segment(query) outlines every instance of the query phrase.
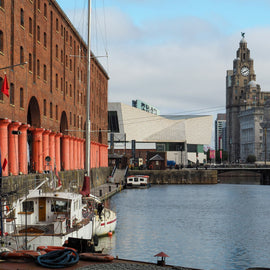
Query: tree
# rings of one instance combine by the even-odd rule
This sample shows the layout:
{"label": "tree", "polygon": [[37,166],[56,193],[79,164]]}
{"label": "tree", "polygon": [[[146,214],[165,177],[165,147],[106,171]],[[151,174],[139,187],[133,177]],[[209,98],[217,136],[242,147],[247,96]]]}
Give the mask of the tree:
{"label": "tree", "polygon": [[254,163],[256,160],[256,156],[254,155],[249,155],[246,160],[247,163]]}

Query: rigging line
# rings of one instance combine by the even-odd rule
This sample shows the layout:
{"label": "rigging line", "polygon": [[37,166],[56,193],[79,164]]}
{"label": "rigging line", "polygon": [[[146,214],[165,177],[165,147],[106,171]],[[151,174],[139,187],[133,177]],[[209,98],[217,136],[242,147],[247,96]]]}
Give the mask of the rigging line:
{"label": "rigging line", "polygon": [[[135,120],[150,119],[154,120],[153,117],[153,116],[151,113],[149,116],[141,117],[130,118],[124,121],[121,122],[125,122],[126,124],[126,122]],[[156,115],[163,118],[155,118],[155,120],[161,120],[166,119],[165,117],[158,115]],[[178,114],[169,114],[176,117],[180,115]],[[225,108],[223,107],[212,107],[214,108]],[[209,111],[207,112],[213,112],[213,110]],[[184,116],[187,114],[180,114]],[[199,116],[204,116],[202,115],[196,115]],[[216,109],[216,111],[220,111],[217,109]],[[141,122],[143,121],[139,121],[137,122]],[[121,123],[120,120],[119,123]],[[210,107],[209,109],[211,109]],[[167,115],[169,115],[168,113]],[[180,118],[179,120],[181,120]]]}
{"label": "rigging line", "polygon": [[[166,120],[172,120],[173,122],[173,119],[169,119],[164,117],[160,118],[145,117],[143,118],[130,119],[123,121],[119,121],[119,124],[126,125],[132,125],[145,122],[161,121]],[[196,115],[196,118],[201,117],[210,116],[212,115]],[[180,118],[182,119],[177,119],[177,121],[179,121],[191,119],[192,118]],[[132,121],[134,120],[139,120],[137,121]],[[140,120],[143,119],[145,120]]]}

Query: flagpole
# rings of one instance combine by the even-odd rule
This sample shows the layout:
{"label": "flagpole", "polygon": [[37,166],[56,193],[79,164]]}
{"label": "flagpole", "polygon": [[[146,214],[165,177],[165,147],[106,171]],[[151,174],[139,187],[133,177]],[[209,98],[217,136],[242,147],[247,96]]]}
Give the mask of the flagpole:
{"label": "flagpole", "polygon": [[17,64],[5,67],[1,68],[0,69],[1,70],[10,69],[10,68],[23,65],[28,64],[28,62],[24,62],[24,63]]}

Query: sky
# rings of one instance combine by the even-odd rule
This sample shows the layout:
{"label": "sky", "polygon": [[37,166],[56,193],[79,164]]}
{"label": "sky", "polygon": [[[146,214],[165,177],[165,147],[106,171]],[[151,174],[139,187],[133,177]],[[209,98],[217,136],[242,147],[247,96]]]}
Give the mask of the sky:
{"label": "sky", "polygon": [[[91,50],[97,56],[110,77],[108,90],[109,102],[120,102],[131,105],[132,100],[137,99],[144,101],[160,110],[161,114],[212,114],[216,119],[216,113],[225,113],[226,95],[226,71],[232,68],[241,37],[241,32],[244,32],[251,56],[254,60],[254,69],[257,76],[256,81],[261,87],[262,91],[270,91],[270,16],[270,0],[264,0],[154,0],[92,0]],[[80,33],[87,41],[87,0],[56,0]]]}

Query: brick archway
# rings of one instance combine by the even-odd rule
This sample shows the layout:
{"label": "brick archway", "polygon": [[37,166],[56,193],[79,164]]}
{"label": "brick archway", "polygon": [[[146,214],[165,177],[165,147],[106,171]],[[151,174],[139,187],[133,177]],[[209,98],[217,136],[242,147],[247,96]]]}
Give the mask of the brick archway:
{"label": "brick archway", "polygon": [[[40,110],[38,102],[36,98],[36,97],[33,96],[30,100],[28,107],[27,118],[27,125],[28,123],[31,127],[32,128],[40,128],[41,125],[40,120]],[[27,158],[28,168],[28,172],[35,172],[35,167],[33,155],[34,155],[33,150],[33,134],[31,130],[27,130]]]}
{"label": "brick archway", "polygon": [[61,115],[60,128],[60,132],[64,135],[68,135],[68,123],[67,116],[65,111],[63,111]]}
{"label": "brick archway", "polygon": [[37,99],[33,96],[30,101],[28,107],[27,120],[27,124],[31,124],[29,125],[36,128],[39,128],[41,124],[40,123],[40,112],[39,105]]}

